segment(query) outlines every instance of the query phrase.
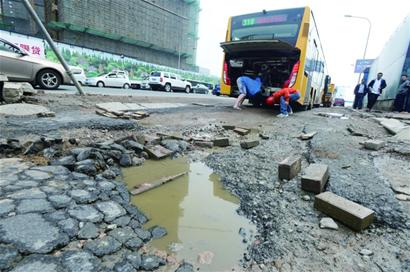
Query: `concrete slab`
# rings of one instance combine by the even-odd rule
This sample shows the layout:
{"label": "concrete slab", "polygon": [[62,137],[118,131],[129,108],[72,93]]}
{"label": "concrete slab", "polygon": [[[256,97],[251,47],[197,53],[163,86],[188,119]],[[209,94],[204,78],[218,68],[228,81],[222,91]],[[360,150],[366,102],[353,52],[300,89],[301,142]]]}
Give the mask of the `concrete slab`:
{"label": "concrete slab", "polygon": [[392,118],[402,120],[410,120],[410,114],[396,113],[398,114],[394,114],[390,117]]}
{"label": "concrete slab", "polygon": [[301,170],[301,158],[302,157],[299,156],[295,157],[289,157],[284,160],[280,163],[278,167],[279,179],[284,180],[282,179],[290,180],[294,178]]}
{"label": "concrete slab", "polygon": [[395,119],[381,118],[375,118],[376,121],[382,126],[390,133],[395,135],[395,134],[399,133],[402,129],[406,128],[408,126],[406,124],[400,121]]}
{"label": "concrete slab", "polygon": [[47,113],[51,111],[47,108],[43,106],[30,104],[17,103],[15,104],[11,104],[1,105],[0,108],[0,115],[15,116],[26,116],[35,115],[43,113]]}
{"label": "concrete slab", "polygon": [[315,196],[315,200],[314,207],[320,211],[341,222],[356,231],[360,231],[366,228],[373,222],[375,214],[374,211],[356,203],[334,194],[330,192],[325,192]]}
{"label": "concrete slab", "polygon": [[154,145],[156,146],[144,147],[144,150],[149,154],[150,158],[157,159],[157,160],[165,158],[169,156],[173,153],[172,151],[165,148],[160,145]]}
{"label": "concrete slab", "polygon": [[102,103],[96,104],[96,107],[99,109],[111,112],[121,111],[125,111],[129,109],[129,107],[123,103],[117,102],[110,102],[106,103]]}
{"label": "concrete slab", "polygon": [[408,128],[405,128],[401,130],[394,136],[391,138],[399,141],[409,141],[410,143],[410,127],[406,127]]}
{"label": "concrete slab", "polygon": [[329,169],[327,165],[319,164],[311,164],[310,166],[305,169],[304,174],[301,179],[301,186],[303,190],[311,192],[318,194],[322,192],[323,192],[324,189],[327,182],[329,178]]}
{"label": "concrete slab", "polygon": [[372,150],[377,151],[384,147],[385,143],[384,141],[378,140],[369,140],[364,142],[364,147],[369,150]]}

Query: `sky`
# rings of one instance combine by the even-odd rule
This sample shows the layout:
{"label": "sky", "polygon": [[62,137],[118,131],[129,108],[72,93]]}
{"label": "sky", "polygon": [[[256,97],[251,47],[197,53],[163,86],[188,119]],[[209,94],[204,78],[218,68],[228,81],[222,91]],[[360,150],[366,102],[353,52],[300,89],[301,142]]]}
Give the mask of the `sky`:
{"label": "sky", "polygon": [[343,17],[347,14],[357,16],[366,17],[371,21],[372,27],[366,57],[370,59],[377,58],[385,43],[410,12],[410,1],[402,0],[390,0],[386,1],[376,0],[201,0],[201,9],[199,27],[199,36],[197,56],[197,65],[210,69],[212,75],[220,76],[222,64],[222,50],[218,44],[224,41],[229,16],[251,13],[265,10],[271,10],[306,6],[310,6],[314,14],[327,63],[328,71],[332,78],[332,82],[339,86],[339,93],[349,100],[352,96],[351,89],[357,84],[358,74],[353,73],[355,61],[363,57],[369,26],[365,20]]}

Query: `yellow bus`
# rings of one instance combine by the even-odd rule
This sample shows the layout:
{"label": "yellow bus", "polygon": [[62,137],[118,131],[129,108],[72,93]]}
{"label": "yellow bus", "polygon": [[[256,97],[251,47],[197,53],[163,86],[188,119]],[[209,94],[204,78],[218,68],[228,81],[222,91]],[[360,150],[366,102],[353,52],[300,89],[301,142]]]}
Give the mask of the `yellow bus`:
{"label": "yellow bus", "polygon": [[297,102],[303,108],[309,108],[320,105],[322,101],[322,93],[325,87],[326,62],[314,17],[309,7],[267,11],[230,17],[228,23],[225,42],[221,43],[224,53],[223,64],[220,87],[221,95],[238,96],[238,91],[236,79],[248,70],[260,73],[264,87],[262,95],[266,97],[282,87],[285,81],[290,80],[289,87],[299,90],[301,97]]}
{"label": "yellow bus", "polygon": [[337,93],[337,89],[335,86],[335,84],[331,83],[328,88],[326,93],[325,91],[323,95],[323,100],[322,102],[324,107],[331,107],[333,103],[335,97]]}

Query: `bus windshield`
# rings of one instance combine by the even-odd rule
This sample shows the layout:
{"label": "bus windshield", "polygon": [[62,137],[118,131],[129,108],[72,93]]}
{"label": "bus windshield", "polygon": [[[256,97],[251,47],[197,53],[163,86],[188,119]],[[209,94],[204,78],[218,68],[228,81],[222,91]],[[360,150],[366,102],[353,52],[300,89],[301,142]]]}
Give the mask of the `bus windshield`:
{"label": "bus windshield", "polygon": [[232,18],[231,41],[250,40],[267,40],[265,39],[280,40],[286,42],[292,45],[295,45],[303,16],[304,8],[294,9],[278,11],[272,11],[263,13],[259,13],[237,16]]}

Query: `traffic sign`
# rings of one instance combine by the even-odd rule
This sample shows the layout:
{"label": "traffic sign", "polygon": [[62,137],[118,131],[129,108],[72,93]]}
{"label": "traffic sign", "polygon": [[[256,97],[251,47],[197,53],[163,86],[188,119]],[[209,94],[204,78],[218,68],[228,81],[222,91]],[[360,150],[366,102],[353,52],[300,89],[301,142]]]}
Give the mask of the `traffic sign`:
{"label": "traffic sign", "polygon": [[371,66],[374,61],[374,59],[359,59],[355,61],[357,62],[356,63],[354,73],[363,73],[365,69]]}

